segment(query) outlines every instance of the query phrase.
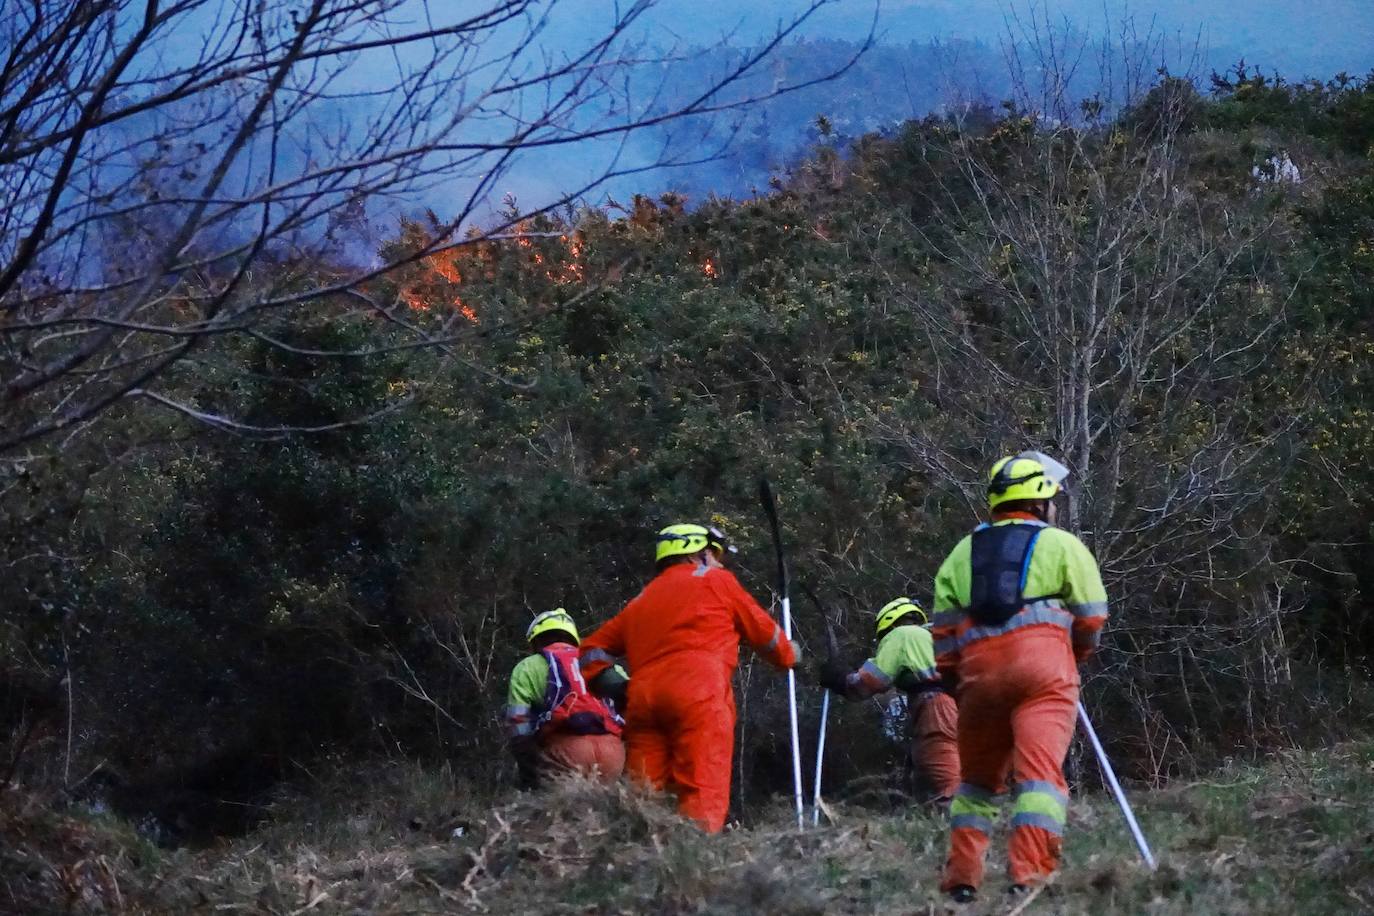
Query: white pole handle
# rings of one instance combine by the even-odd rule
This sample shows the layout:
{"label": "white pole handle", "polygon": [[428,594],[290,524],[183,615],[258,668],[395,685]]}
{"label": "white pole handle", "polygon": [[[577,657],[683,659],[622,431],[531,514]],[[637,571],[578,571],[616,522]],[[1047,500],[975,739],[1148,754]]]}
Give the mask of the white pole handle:
{"label": "white pole handle", "polygon": [[1079,719],[1093,747],[1104,775],[1125,818],[1142,858],[1152,872],[1157,869],[1157,863],[1129,804],[1088,716],[1087,712],[1080,699],[1077,705]]}
{"label": "white pole handle", "polygon": [[830,706],[830,691],[826,688],[823,693],[823,699],[819,729],[814,778],[813,809],[813,815],[812,820],[813,826],[818,826],[820,817],[820,803],[822,791],[822,774],[827,732],[828,714]]}
{"label": "white pole handle", "polygon": [[[794,794],[798,828],[804,830],[804,807],[798,726],[795,669],[789,669],[787,673],[791,745],[794,783]],[[790,643],[792,637],[790,605],[790,598],[785,595],[781,598],[784,634]]]}

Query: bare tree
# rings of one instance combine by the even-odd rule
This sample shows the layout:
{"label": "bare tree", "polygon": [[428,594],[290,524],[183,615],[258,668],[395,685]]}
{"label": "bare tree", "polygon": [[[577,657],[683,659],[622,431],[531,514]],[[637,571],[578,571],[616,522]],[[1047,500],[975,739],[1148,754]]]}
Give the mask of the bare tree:
{"label": "bare tree", "polygon": [[[653,0],[596,5],[601,31],[571,48],[549,46],[558,24],[589,15],[557,0],[494,0],[465,4],[401,0],[311,0],[307,3],[131,0],[23,0],[0,13],[0,184],[8,205],[0,213],[0,454],[17,462],[132,399],[159,405],[216,425],[245,429],[232,418],[197,408],[158,386],[165,373],[216,337],[238,336],[287,347],[260,326],[267,315],[362,311],[430,346],[470,330],[457,313],[439,329],[407,323],[405,305],[376,298],[373,282],[400,264],[512,234],[533,215],[572,202],[616,176],[708,156],[721,134],[631,162],[624,155],[629,139],[642,129],[728,111],[805,85],[777,85],[760,95],[745,88],[773,51],[827,0],[811,0],[770,36],[682,100],[670,104],[648,65],[685,52],[651,50],[641,33]],[[601,151],[600,164],[577,188],[494,218],[489,198],[521,157],[590,146]],[[347,228],[390,204],[412,206],[441,191],[453,206],[422,247],[391,261],[347,245]]]}
{"label": "bare tree", "polygon": [[[1210,692],[1218,679],[1247,686],[1247,713],[1262,720],[1267,709],[1256,697],[1287,678],[1283,623],[1298,606],[1283,589],[1284,566],[1271,552],[1272,525],[1266,496],[1300,438],[1301,370],[1282,370],[1294,283],[1284,259],[1293,242],[1284,207],[1257,193],[1241,206],[1192,174],[1203,139],[1187,134],[1196,94],[1189,81],[1166,78],[1112,124],[1069,125],[1020,110],[991,125],[954,125],[929,135],[924,199],[907,213],[895,209],[874,235],[874,261],[887,275],[894,306],[915,317],[927,352],[919,395],[930,400],[935,413],[924,426],[907,425],[878,409],[869,413],[873,430],[906,452],[912,467],[962,495],[971,513],[982,505],[985,466],[995,455],[1032,445],[1061,455],[1074,473],[1067,525],[1082,534],[1101,560],[1116,606],[1113,666],[1152,743],[1202,728],[1215,697],[1193,704],[1193,692]],[[915,240],[917,264],[893,262],[886,233]]]}

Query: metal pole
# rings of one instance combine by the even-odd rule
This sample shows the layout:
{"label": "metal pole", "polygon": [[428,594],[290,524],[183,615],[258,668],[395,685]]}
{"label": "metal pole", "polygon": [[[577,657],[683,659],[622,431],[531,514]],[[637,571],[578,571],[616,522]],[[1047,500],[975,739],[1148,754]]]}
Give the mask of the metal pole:
{"label": "metal pole", "polygon": [[814,778],[813,810],[812,826],[819,826],[823,763],[827,732],[828,715],[830,704],[830,690],[824,690],[823,699],[819,729]]}
{"label": "metal pole", "polygon": [[[760,501],[771,526],[778,566],[778,590],[780,594],[784,636],[792,643],[792,627],[787,566],[775,501],[768,479],[760,478],[759,489]],[[799,830],[805,828],[797,711],[795,669],[789,669],[787,673],[790,733],[794,783],[794,796]]]}
{"label": "metal pole", "polygon": [[1085,708],[1080,700],[1077,704],[1079,719],[1093,747],[1102,771],[1125,818],[1142,858],[1152,872],[1157,869],[1157,864],[1146,839],[1143,834],[1089,718]]}
{"label": "metal pole", "polygon": [[[789,669],[787,673],[791,745],[794,783],[794,794],[798,828],[804,830],[804,808],[797,707],[795,669]],[[792,637],[790,598],[784,593],[782,600],[782,608],[784,635],[791,643]]]}

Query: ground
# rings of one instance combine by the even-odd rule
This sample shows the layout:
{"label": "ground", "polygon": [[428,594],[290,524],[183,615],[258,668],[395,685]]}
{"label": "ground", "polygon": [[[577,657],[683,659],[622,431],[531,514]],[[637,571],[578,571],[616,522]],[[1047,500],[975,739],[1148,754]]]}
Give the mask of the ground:
{"label": "ground", "polygon": [[0,912],[254,913],[264,914],[345,913],[739,914],[914,913],[1215,914],[1374,913],[1374,743],[1360,743],[1314,753],[1284,752],[1259,765],[1235,766],[1199,781],[1131,794],[1161,864],[1156,873],[1145,871],[1111,798],[1087,792],[1072,805],[1064,869],[1053,884],[1031,900],[1007,901],[1000,857],[993,859],[981,901],[951,909],[935,889],[946,828],[939,813],[911,810],[885,813],[837,803],[830,824],[799,833],[782,802],[758,824],[707,838],[679,820],[663,803],[627,790],[572,783],[544,796],[510,795],[492,802],[461,793],[454,774],[404,766],[341,773],[309,794],[279,801],[269,821],[246,837],[198,851],[157,849],[124,823],[88,814],[57,814],[34,798],[11,792],[0,815],[6,841],[0,848]]}

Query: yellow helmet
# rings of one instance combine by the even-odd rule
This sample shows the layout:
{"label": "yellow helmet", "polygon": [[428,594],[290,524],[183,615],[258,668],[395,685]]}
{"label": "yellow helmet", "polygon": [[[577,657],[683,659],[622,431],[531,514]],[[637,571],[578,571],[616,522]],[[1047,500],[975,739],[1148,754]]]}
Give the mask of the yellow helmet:
{"label": "yellow helmet", "polygon": [[675,524],[658,531],[655,561],[659,562],[670,557],[692,555],[708,547],[719,554],[727,551],[731,553],[737,552],[736,548],[730,544],[721,531],[713,526],[705,526],[694,524]]}
{"label": "yellow helmet", "polygon": [[536,637],[552,631],[561,631],[570,635],[574,644],[580,644],[580,636],[573,618],[564,608],[560,607],[553,610],[541,613],[535,617],[527,629],[526,636],[527,642],[532,642]]}
{"label": "yellow helmet", "polygon": [[899,597],[886,604],[878,613],[876,623],[876,636],[880,639],[901,619],[912,614],[919,615],[921,625],[928,621],[926,613],[917,602],[908,597]]}
{"label": "yellow helmet", "polygon": [[1024,452],[999,460],[990,470],[988,488],[988,501],[990,509],[1008,501],[1049,499],[1061,491],[1061,482],[1067,474],[1066,468],[1039,452]]}

